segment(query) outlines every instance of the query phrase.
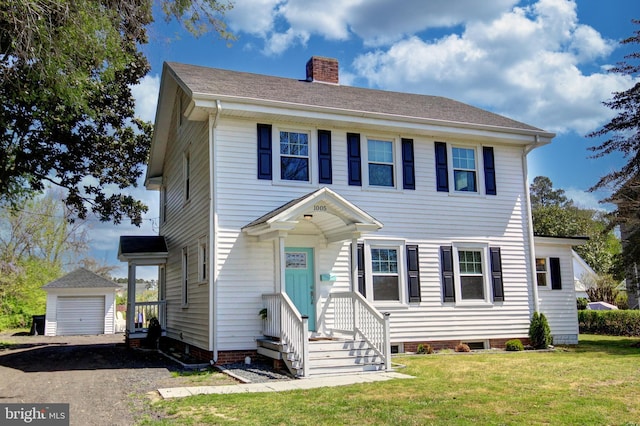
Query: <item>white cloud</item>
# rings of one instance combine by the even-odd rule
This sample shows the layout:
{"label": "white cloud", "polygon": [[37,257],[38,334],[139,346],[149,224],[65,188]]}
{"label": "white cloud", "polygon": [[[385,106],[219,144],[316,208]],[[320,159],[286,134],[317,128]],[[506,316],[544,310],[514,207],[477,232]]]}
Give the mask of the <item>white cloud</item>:
{"label": "white cloud", "polygon": [[141,82],[137,85],[131,87],[132,94],[136,101],[135,116],[145,121],[154,121],[159,92],[160,80],[160,76],[156,74],[154,75],[148,75],[142,78]]}
{"label": "white cloud", "polygon": [[612,205],[600,203],[600,200],[604,198],[604,194],[598,193],[588,192],[584,190],[575,188],[569,188],[565,190],[565,196],[569,199],[573,200],[574,203],[578,208],[607,211],[611,211],[613,207]]}
{"label": "white cloud", "polygon": [[575,2],[564,0],[541,0],[530,7],[524,8],[516,7],[489,21],[468,21],[460,34],[451,34],[436,40],[424,40],[416,36],[408,37],[383,50],[363,54],[355,59],[353,65],[357,73],[373,86],[388,89],[445,96],[468,102],[543,128],[550,131],[587,133],[611,118],[612,112],[600,103],[611,97],[611,93],[629,87],[632,83],[628,77],[604,73],[585,74],[579,69],[588,61],[606,57],[616,46],[615,42],[603,39],[597,31],[578,22]]}

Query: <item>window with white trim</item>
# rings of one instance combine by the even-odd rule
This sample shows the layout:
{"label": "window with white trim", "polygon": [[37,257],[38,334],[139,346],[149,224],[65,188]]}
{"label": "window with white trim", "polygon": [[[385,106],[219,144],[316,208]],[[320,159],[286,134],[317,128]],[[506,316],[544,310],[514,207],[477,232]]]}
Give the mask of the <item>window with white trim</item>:
{"label": "window with white trim", "polygon": [[454,191],[471,192],[478,192],[476,150],[471,148],[455,147],[451,147],[452,156]]}
{"label": "window with white trim", "polygon": [[181,285],[182,294],[181,301],[182,307],[187,307],[189,302],[188,291],[188,247],[184,247],[182,250],[182,287]]}
{"label": "window with white trim", "polygon": [[280,180],[310,182],[310,138],[308,133],[304,132],[284,131],[280,131]]}
{"label": "window with white trim", "polygon": [[376,301],[386,300],[400,301],[400,290],[399,285],[400,283],[398,265],[398,248],[380,248],[372,247],[371,252],[373,299]]}
{"label": "window with white trim", "polygon": [[207,281],[208,275],[208,258],[207,241],[206,237],[203,237],[199,240],[198,251],[199,260],[198,265],[198,280],[201,282]]}
{"label": "window with white trim", "polygon": [[183,182],[184,202],[188,201],[190,198],[190,193],[191,189],[190,184],[190,176],[191,170],[190,157],[190,153],[187,151],[183,153]]}
{"label": "window with white trim", "polygon": [[483,251],[476,249],[458,249],[458,268],[460,280],[460,296],[462,300],[486,300],[486,289],[483,262]]}
{"label": "window with white trim", "polygon": [[536,275],[537,285],[543,287],[548,286],[549,279],[547,259],[545,258],[536,258]]}
{"label": "window with white trim", "polygon": [[394,146],[394,142],[389,140],[367,139],[368,180],[369,186],[395,187]]}
{"label": "window with white trim", "polygon": [[407,271],[405,251],[406,249],[405,242],[401,240],[375,240],[365,242],[363,246],[364,253],[361,273],[363,281],[359,285],[361,293],[371,301],[377,304],[390,303],[407,303],[408,291],[405,287],[409,284],[406,277]]}

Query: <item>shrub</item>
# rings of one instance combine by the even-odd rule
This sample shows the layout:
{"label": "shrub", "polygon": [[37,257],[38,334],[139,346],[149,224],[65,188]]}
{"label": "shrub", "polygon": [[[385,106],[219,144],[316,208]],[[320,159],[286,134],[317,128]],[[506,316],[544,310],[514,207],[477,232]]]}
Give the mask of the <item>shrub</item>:
{"label": "shrub", "polygon": [[519,339],[514,339],[506,342],[505,347],[506,351],[523,351],[524,347],[522,343]]}
{"label": "shrub", "polygon": [[626,293],[620,292],[617,296],[615,300],[615,305],[621,310],[628,310],[629,308],[628,300],[628,296]]}
{"label": "shrub", "polygon": [[431,354],[434,352],[433,351],[432,347],[428,344],[424,344],[420,343],[421,344],[418,344],[416,351],[417,354]]}
{"label": "shrub", "polygon": [[636,310],[613,310],[609,311],[587,310],[578,312],[579,333],[587,333],[608,335],[621,336],[640,336],[640,311]]}
{"label": "shrub", "polygon": [[535,349],[546,349],[552,343],[552,339],[548,322],[544,314],[536,312],[534,312],[529,329],[529,335],[531,346]]}
{"label": "shrub", "polygon": [[464,343],[459,343],[455,348],[455,352],[469,352],[471,351],[468,345]]}
{"label": "shrub", "polygon": [[586,309],[589,302],[589,300],[585,298],[577,298],[577,302],[576,300],[578,310],[584,310]]}

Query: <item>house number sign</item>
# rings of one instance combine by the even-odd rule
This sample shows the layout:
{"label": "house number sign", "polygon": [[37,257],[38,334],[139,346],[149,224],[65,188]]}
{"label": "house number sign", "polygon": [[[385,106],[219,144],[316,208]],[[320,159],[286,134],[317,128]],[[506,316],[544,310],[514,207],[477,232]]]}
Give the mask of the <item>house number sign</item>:
{"label": "house number sign", "polygon": [[314,205],[313,208],[314,211],[321,212],[326,212],[327,210],[327,206],[325,205]]}

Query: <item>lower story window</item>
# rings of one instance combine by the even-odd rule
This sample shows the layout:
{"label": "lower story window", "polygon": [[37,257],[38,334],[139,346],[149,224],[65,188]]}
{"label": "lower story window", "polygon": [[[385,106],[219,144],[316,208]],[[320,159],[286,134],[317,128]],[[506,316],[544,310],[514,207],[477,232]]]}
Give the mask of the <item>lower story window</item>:
{"label": "lower story window", "polygon": [[547,286],[547,258],[536,258],[536,278],[538,286]]}
{"label": "lower story window", "polygon": [[398,250],[394,248],[371,248],[373,287],[373,292],[374,300],[378,301],[385,300],[400,301],[398,266]]}
{"label": "lower story window", "polygon": [[461,291],[461,296],[463,300],[485,300],[485,292],[484,277],[482,267],[482,252],[479,250],[458,250]]}

